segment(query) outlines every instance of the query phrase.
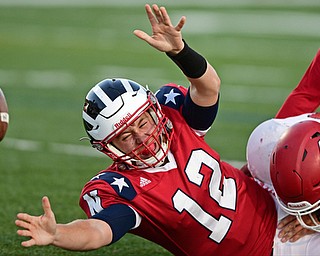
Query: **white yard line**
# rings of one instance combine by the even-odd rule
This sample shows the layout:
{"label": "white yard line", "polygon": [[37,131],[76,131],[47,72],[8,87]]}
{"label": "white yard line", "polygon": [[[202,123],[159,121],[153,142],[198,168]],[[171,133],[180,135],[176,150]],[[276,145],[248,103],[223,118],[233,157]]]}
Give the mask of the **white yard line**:
{"label": "white yard line", "polygon": [[24,151],[39,152],[44,150],[48,150],[49,152],[61,154],[73,155],[77,156],[100,157],[106,157],[105,155],[90,147],[89,142],[84,142],[84,144],[87,143],[87,146],[83,145],[67,144],[50,142],[48,144],[44,142],[29,140],[6,137],[2,142],[1,140],[1,146],[4,147],[20,151]]}
{"label": "white yard line", "polygon": [[[236,74],[237,82],[227,84],[223,83],[221,90],[224,101],[233,102],[253,102],[258,104],[271,103],[269,104],[281,103],[288,94],[290,89],[281,87],[282,84],[286,82],[290,70],[285,68],[277,68],[258,66],[260,67],[236,65],[219,66],[219,72],[221,77],[229,73]],[[43,71],[29,70],[25,71],[15,70],[0,70],[1,83],[6,85],[15,84],[22,84],[26,87],[43,89],[48,88],[76,88],[77,84],[77,75],[66,71],[48,70]],[[107,74],[113,74],[113,77],[121,77],[130,78],[139,81],[152,81],[152,84],[148,84],[149,88],[154,91],[160,86],[166,83],[171,82],[166,77],[163,71],[150,68],[140,68],[117,66],[105,66],[101,67],[96,67],[96,71],[97,77],[103,77]],[[182,81],[173,81],[176,83],[187,86],[187,80]],[[260,84],[263,80],[263,86],[248,86],[248,84]],[[269,76],[271,72],[274,76]],[[250,76],[244,75],[249,73]],[[272,85],[272,90],[269,89]]]}

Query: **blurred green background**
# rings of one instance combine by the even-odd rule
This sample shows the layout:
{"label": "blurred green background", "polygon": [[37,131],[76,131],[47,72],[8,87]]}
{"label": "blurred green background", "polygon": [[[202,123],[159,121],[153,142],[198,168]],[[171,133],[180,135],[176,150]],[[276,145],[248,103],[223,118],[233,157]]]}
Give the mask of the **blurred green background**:
{"label": "blurred green background", "polygon": [[[52,247],[21,248],[20,243],[23,239],[17,236],[14,221],[17,213],[22,211],[42,215],[41,196],[49,195],[58,222],[68,222],[76,218],[86,218],[78,204],[79,194],[85,182],[110,163],[109,158],[93,150],[87,141],[79,141],[85,134],[82,124],[81,113],[85,95],[93,85],[104,78],[117,77],[129,78],[149,87],[154,91],[164,83],[173,82],[188,86],[187,81],[177,67],[162,53],[158,52],[132,34],[134,29],[141,29],[147,32],[151,31],[144,9],[145,1],[76,1],[30,1],[0,0],[0,86],[5,94],[9,106],[10,124],[6,137],[0,144],[0,225],[1,229],[0,244],[0,255],[170,255],[157,245],[128,234],[117,244],[93,252],[73,253]],[[222,81],[220,107],[217,119],[207,137],[208,143],[221,154],[221,158],[240,166],[245,160],[245,147],[249,134],[256,125],[274,115],[290,91],[297,85],[320,45],[320,2],[315,0],[297,1],[248,1],[186,0],[154,2],[166,6],[174,25],[182,15],[187,15],[187,22],[183,30],[184,37],[190,45],[204,55],[216,69]]]}

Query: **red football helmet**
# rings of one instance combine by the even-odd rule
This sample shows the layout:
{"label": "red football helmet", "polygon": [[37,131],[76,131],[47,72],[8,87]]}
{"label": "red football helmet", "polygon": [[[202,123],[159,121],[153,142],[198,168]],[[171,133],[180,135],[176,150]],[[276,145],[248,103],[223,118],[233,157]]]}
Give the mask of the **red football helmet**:
{"label": "red football helmet", "polygon": [[[123,169],[129,166],[136,168],[142,168],[155,167],[160,165],[165,161],[173,134],[173,128],[171,122],[163,113],[156,97],[148,90],[136,82],[126,79],[117,78],[115,79],[105,79],[94,86],[88,93],[86,97],[82,115],[86,132],[93,147],[109,156],[117,164],[118,168]],[[146,140],[130,152],[126,154],[123,152],[112,143],[113,139],[121,133],[140,117],[144,113],[149,113],[156,125],[154,130]],[[142,149],[148,151],[152,156],[146,159],[141,158],[139,153]],[[158,152],[154,152],[153,148],[159,148]]]}
{"label": "red football helmet", "polygon": [[[270,173],[272,182],[275,189],[277,198],[282,209],[291,214],[296,215],[302,226],[320,232],[320,169],[320,123],[315,121],[302,121],[289,128],[281,137],[273,151],[270,164]],[[306,216],[310,216],[309,222],[314,222],[310,225],[305,222]]]}

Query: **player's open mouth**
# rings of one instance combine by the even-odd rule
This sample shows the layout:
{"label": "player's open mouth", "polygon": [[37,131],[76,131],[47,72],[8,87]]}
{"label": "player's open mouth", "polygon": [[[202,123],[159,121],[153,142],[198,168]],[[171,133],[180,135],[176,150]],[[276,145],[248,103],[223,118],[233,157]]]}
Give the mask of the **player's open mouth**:
{"label": "player's open mouth", "polygon": [[157,143],[153,142],[155,143],[148,144],[148,147],[144,147],[139,153],[139,155],[142,159],[146,159],[156,154],[157,150],[158,150]]}

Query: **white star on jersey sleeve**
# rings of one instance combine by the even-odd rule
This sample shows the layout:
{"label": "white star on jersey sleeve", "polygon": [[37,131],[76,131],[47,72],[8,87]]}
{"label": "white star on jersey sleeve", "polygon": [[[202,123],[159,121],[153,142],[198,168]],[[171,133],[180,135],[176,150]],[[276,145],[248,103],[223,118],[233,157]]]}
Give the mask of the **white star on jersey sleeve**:
{"label": "white star on jersey sleeve", "polygon": [[113,176],[114,182],[111,183],[111,185],[115,185],[118,186],[118,187],[120,194],[123,188],[124,187],[128,187],[129,189],[129,185],[125,182],[123,176],[122,178],[118,178],[114,177]]}
{"label": "white star on jersey sleeve", "polygon": [[176,104],[175,97],[176,97],[180,95],[180,93],[176,93],[175,94],[174,89],[171,89],[169,93],[163,95],[167,98],[166,99],[165,104],[169,103],[170,101],[174,103],[173,104],[177,105]]}

